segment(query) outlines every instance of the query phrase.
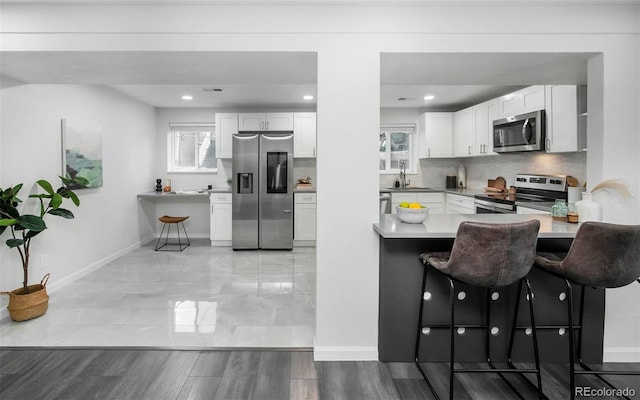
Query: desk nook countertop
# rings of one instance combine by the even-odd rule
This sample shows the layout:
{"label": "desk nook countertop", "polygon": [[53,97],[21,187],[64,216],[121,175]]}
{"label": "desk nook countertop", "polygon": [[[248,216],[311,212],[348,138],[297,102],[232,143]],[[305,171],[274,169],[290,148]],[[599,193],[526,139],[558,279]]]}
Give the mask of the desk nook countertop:
{"label": "desk nook countertop", "polygon": [[[395,215],[385,214],[373,227],[379,238],[379,330],[378,351],[380,361],[413,361],[424,264],[417,258],[421,253],[450,251],[459,225],[463,221],[495,223],[510,223],[538,219],[541,224],[536,251],[567,253],[579,225],[554,220],[548,215],[510,214],[432,214],[421,224],[402,223]],[[533,267],[528,276],[535,295],[536,325],[551,327],[537,330],[541,357],[544,362],[567,362],[568,335],[558,327],[566,319],[566,299],[562,295],[566,290],[562,280]],[[585,292],[585,306],[588,310],[582,327],[584,331],[583,360],[590,362],[602,362],[605,290],[588,288]],[[493,289],[501,294],[493,308],[491,325],[499,328],[499,334],[491,336],[491,344],[495,362],[505,360],[517,286]],[[425,320],[437,324],[448,323],[448,283],[443,275],[431,274],[425,290],[431,293],[431,299],[425,307]],[[456,323],[478,323],[483,317],[485,310],[484,289],[461,286],[467,297],[456,306]],[[456,336],[456,350],[464,354],[460,362],[485,362],[483,333],[479,330]],[[432,331],[421,343],[421,361],[443,362],[448,360],[448,332]],[[523,329],[517,333],[514,346],[514,362],[531,362],[530,340]],[[517,325],[522,326],[529,324],[527,313],[522,312]],[[574,304],[578,304],[580,291],[574,291]]]}

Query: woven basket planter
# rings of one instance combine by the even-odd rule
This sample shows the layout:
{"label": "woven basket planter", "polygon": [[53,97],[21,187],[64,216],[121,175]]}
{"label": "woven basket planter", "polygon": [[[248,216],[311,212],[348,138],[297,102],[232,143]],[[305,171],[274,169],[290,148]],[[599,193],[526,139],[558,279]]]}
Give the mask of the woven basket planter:
{"label": "woven basket planter", "polygon": [[9,294],[9,303],[7,307],[11,318],[15,321],[24,321],[42,316],[47,310],[49,297],[46,290],[46,283],[49,277],[48,273],[42,280],[40,284],[37,284],[28,286],[28,294],[24,294],[24,288],[20,288],[4,294]]}

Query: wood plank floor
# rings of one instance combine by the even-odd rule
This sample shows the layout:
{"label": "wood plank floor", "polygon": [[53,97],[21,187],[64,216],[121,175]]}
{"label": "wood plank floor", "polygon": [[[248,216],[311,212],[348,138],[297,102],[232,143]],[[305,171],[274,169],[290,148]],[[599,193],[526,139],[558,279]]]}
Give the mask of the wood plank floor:
{"label": "wood plank floor", "polygon": [[[115,349],[0,348],[0,400],[79,399],[120,400],[247,399],[283,400],[290,399],[400,400],[433,398],[413,363],[351,362],[315,362],[311,351],[223,351]],[[505,400],[516,399],[515,395],[495,374],[465,374],[458,376],[455,388],[456,399]],[[568,399],[567,365],[549,364],[544,366],[544,393],[552,400]],[[430,363],[424,365],[439,393],[446,399],[448,391],[447,364]],[[611,377],[619,389],[629,387],[635,391],[635,397],[640,398],[640,376]],[[526,399],[534,399],[538,396],[519,377],[511,376],[510,380],[523,394]],[[597,379],[580,377],[577,384],[599,389],[607,387]],[[640,363],[623,365],[640,372]],[[615,399],[615,396],[590,396],[589,399]],[[618,366],[606,363],[604,369]]]}

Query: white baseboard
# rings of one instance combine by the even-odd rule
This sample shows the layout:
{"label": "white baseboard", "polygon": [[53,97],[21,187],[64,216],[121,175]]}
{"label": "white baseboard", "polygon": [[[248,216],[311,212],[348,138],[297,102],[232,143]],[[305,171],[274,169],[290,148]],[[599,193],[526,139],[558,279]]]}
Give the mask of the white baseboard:
{"label": "white baseboard", "polygon": [[631,362],[636,363],[640,362],[640,348],[636,347],[616,347],[612,348],[605,348],[603,354],[603,362]]}
{"label": "white baseboard", "polygon": [[[97,261],[61,279],[56,279],[47,284],[47,292],[50,294],[60,290],[81,278],[129,252],[141,247],[141,246],[144,241],[140,241],[131,245]],[[0,321],[10,317],[7,309],[3,307],[0,311]]]}
{"label": "white baseboard", "polygon": [[378,361],[378,349],[374,346],[314,346],[314,361]]}
{"label": "white baseboard", "polygon": [[293,245],[295,247],[316,247],[316,241],[314,240],[295,240],[294,238]]}

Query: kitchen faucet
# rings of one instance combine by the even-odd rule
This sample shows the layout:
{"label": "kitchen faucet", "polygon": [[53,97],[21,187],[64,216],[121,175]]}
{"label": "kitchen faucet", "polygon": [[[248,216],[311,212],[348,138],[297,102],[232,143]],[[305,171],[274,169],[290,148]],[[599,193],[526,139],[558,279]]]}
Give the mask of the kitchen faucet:
{"label": "kitchen faucet", "polygon": [[406,169],[405,164],[406,163],[402,162],[400,164],[400,186],[401,188],[405,188],[407,187],[406,176]]}

